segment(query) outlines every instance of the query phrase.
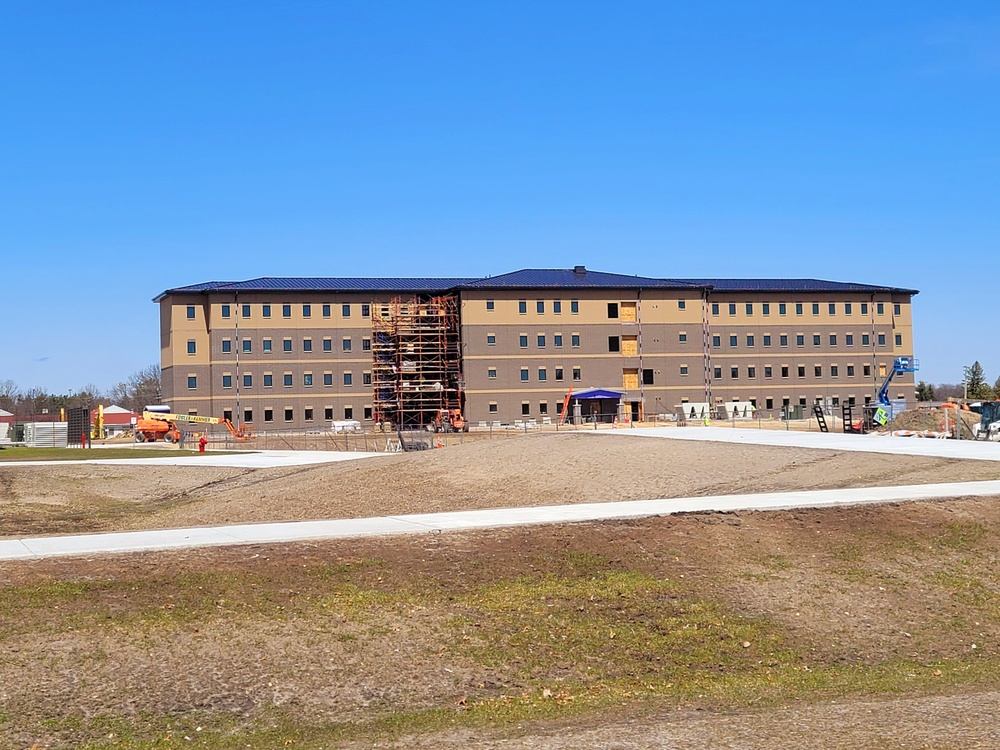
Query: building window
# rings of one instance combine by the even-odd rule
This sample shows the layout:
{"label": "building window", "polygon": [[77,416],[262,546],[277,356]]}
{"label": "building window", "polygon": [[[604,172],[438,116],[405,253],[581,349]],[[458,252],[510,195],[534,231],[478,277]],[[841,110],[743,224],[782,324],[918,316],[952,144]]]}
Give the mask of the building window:
{"label": "building window", "polygon": [[711,305],[711,313],[714,317],[719,315],[719,304],[714,302]]}
{"label": "building window", "polygon": [[554,300],[552,304],[553,304],[553,314],[561,314],[561,300]]}
{"label": "building window", "polygon": [[333,407],[328,406],[324,408],[324,420],[333,420]]}
{"label": "building window", "polygon": [[262,307],[262,318],[271,318],[271,306],[268,304],[264,304]]}
{"label": "building window", "polygon": [[900,347],[902,346],[902,335],[898,333],[894,335],[895,346]]}
{"label": "building window", "polygon": [[313,415],[314,413],[313,408],[308,407],[304,409],[304,421],[313,421]]}
{"label": "building window", "polygon": [[817,365],[815,366],[814,367],[814,376],[818,378],[822,377],[822,366],[818,365]]}
{"label": "building window", "polygon": [[352,340],[349,338],[344,338],[342,341],[342,351],[346,352],[350,352],[352,349]]}
{"label": "building window", "polygon": [[530,406],[529,402],[522,402],[521,407],[521,416],[530,416]]}
{"label": "building window", "polygon": [[191,320],[195,319],[195,306],[187,306],[186,311],[186,315],[187,319]]}
{"label": "building window", "polygon": [[284,413],[284,421],[289,422],[293,421],[293,408],[285,408]]}
{"label": "building window", "polygon": [[779,343],[781,347],[788,347],[788,336],[785,334],[781,334],[779,337]]}
{"label": "building window", "polygon": [[544,309],[545,305],[543,300],[536,300],[536,312],[539,314],[544,314]]}
{"label": "building window", "polygon": [[333,385],[333,374],[330,372],[324,372],[323,379],[323,385],[329,387]]}
{"label": "building window", "polygon": [[771,379],[773,376],[773,370],[772,366],[764,366],[764,375],[765,379]]}
{"label": "building window", "polygon": [[871,366],[867,364],[863,365],[863,376],[866,377],[870,377],[871,375]]}
{"label": "building window", "polygon": [[620,336],[608,336],[608,352],[620,352]]}
{"label": "building window", "polygon": [[581,381],[582,377],[581,367],[573,367],[572,370],[572,377],[573,381]]}
{"label": "building window", "polygon": [[679,332],[679,342],[682,343],[686,343],[687,341],[687,335],[685,332],[681,332],[680,334]]}
{"label": "building window", "polygon": [[361,315],[364,319],[370,317],[370,304],[364,302],[361,306]]}
{"label": "building window", "polygon": [[303,318],[311,318],[311,304],[302,304],[302,314]]}
{"label": "building window", "polygon": [[853,365],[847,365],[847,376],[850,377],[854,377],[855,375],[855,366]]}
{"label": "building window", "polygon": [[547,402],[543,401],[539,403],[539,415],[548,415],[548,407]]}
{"label": "building window", "polygon": [[351,372],[343,372],[343,386],[353,386],[353,377]]}
{"label": "building window", "polygon": [[248,320],[251,316],[251,305],[247,304],[243,304],[241,310],[241,317]]}
{"label": "building window", "polygon": [[837,346],[837,335],[835,334],[830,334],[829,337],[829,344],[834,347]]}
{"label": "building window", "polygon": [[868,314],[868,303],[861,303],[861,315],[863,316],[867,316]]}
{"label": "building window", "polygon": [[284,387],[292,387],[293,383],[293,377],[292,373],[283,373],[283,383]]}
{"label": "building window", "polygon": [[737,307],[736,303],[729,303],[728,307],[730,316],[735,316],[737,313]]}
{"label": "building window", "polygon": [[313,377],[312,373],[303,373],[303,383],[304,387],[313,387]]}
{"label": "building window", "polygon": [[571,300],[571,314],[579,314],[579,300]]}
{"label": "building window", "polygon": [[747,377],[753,380],[756,376],[756,368],[753,366],[748,366],[747,371]]}
{"label": "building window", "polygon": [[252,388],[252,374],[246,373],[243,376],[243,386],[246,388]]}
{"label": "building window", "polygon": [[770,304],[765,302],[766,303],[762,303],[762,314],[767,317],[770,313]]}
{"label": "building window", "polygon": [[846,334],[845,337],[845,345],[848,346],[853,346],[854,344],[854,338],[853,334]]}
{"label": "building window", "polygon": [[270,338],[265,338],[262,342],[262,348],[263,352],[268,353],[272,352],[272,342]]}
{"label": "building window", "polygon": [[838,377],[839,375],[839,367],[836,365],[831,365],[830,368],[830,373],[831,377]]}
{"label": "building window", "polygon": [[265,388],[269,388],[273,386],[273,375],[270,373],[265,373],[263,376],[263,384]]}
{"label": "building window", "polygon": [[714,379],[718,380],[722,378],[722,368],[718,366],[716,366],[713,373]]}
{"label": "building window", "polygon": [[197,387],[197,376],[193,375],[187,375],[187,386],[189,390],[195,390]]}
{"label": "building window", "polygon": [[489,402],[488,406],[488,410],[490,414],[498,414],[498,406],[497,402]]}
{"label": "building window", "polygon": [[493,300],[486,300],[486,304],[485,302],[487,312],[488,311],[494,311],[495,309],[495,301]]}
{"label": "building window", "polygon": [[848,302],[844,304],[844,309],[845,315],[851,315],[852,313],[852,303]]}
{"label": "building window", "polygon": [[618,303],[610,302],[607,303],[607,307],[608,319],[617,319],[619,316],[619,307]]}
{"label": "building window", "polygon": [[564,377],[564,371],[562,367],[556,367],[555,369],[554,376],[556,381],[563,381]]}
{"label": "building window", "polygon": [[686,309],[686,300],[678,300],[678,310],[682,310]]}
{"label": "building window", "polygon": [[869,334],[862,334],[862,346],[869,346],[871,341]]}
{"label": "building window", "polygon": [[819,303],[812,303],[812,315],[817,316],[819,315],[820,307]]}
{"label": "building window", "polygon": [[712,340],[712,345],[715,349],[721,347],[721,335],[713,335]]}
{"label": "building window", "polygon": [[332,352],[332,338],[323,338],[322,348],[324,352]]}
{"label": "building window", "polygon": [[496,335],[492,333],[488,334],[487,335],[487,344],[490,346],[494,346],[496,343]]}
{"label": "building window", "polygon": [[497,377],[497,369],[494,367],[490,367],[492,368],[488,368],[487,375],[488,375],[488,379],[496,379]]}
{"label": "building window", "polygon": [[528,338],[527,334],[519,334],[519,344],[520,348],[528,348]]}
{"label": "building window", "polygon": [[187,340],[187,352],[190,356],[196,354],[196,342],[193,340]]}
{"label": "building window", "polygon": [[563,338],[562,334],[554,334],[553,339],[554,346],[557,348],[561,348],[563,345]]}
{"label": "building window", "polygon": [[273,422],[273,410],[265,407],[264,412],[264,422],[267,423]]}
{"label": "building window", "polygon": [[519,300],[518,304],[518,308],[519,314],[526,314],[527,309],[527,305],[526,300]]}
{"label": "building window", "polygon": [[232,343],[230,339],[223,339],[221,343],[221,349],[222,353],[231,353],[232,349]]}
{"label": "building window", "polygon": [[227,304],[222,304],[221,309],[222,318],[227,319],[231,317],[231,306]]}
{"label": "building window", "polygon": [[786,380],[789,376],[789,367],[787,366],[781,366],[781,377]]}
{"label": "building window", "polygon": [[282,306],[282,318],[291,318],[291,305],[286,304]]}
{"label": "building window", "polygon": [[734,379],[738,379],[739,375],[739,370],[738,366],[731,366],[731,378]]}
{"label": "building window", "polygon": [[814,334],[813,337],[813,345],[816,346],[820,346],[821,342],[821,335],[819,334]]}
{"label": "building window", "polygon": [[249,423],[253,422],[253,409],[245,409],[244,414],[244,422]]}
{"label": "building window", "polygon": [[779,315],[783,315],[782,316],[786,315],[787,311],[787,307],[786,303],[782,302],[780,303],[779,304]]}
{"label": "building window", "polygon": [[537,344],[538,348],[545,348],[546,344],[546,338],[544,334],[537,334]]}
{"label": "building window", "polygon": [[292,342],[290,338],[283,339],[283,352],[292,352]]}
{"label": "building window", "polygon": [[363,385],[372,385],[372,376],[371,372],[363,372],[362,381]]}
{"label": "building window", "polygon": [[799,316],[803,315],[803,304],[801,303],[796,303],[795,306],[795,314]]}
{"label": "building window", "polygon": [[901,313],[901,308],[900,304],[896,303],[893,306],[893,311],[895,316],[899,316]]}
{"label": "building window", "polygon": [[371,406],[365,406],[363,409],[363,418],[370,421],[373,417],[373,410]]}
{"label": "building window", "polygon": [[538,368],[537,374],[539,381],[547,381],[547,373],[546,368]]}
{"label": "building window", "polygon": [[528,382],[529,378],[529,370],[526,368],[520,368],[520,382]]}
{"label": "building window", "polygon": [[797,367],[797,375],[800,379],[805,377],[805,366],[800,365],[798,366]]}
{"label": "building window", "polygon": [[322,316],[325,318],[331,318],[331,304],[322,304]]}
{"label": "building window", "polygon": [[362,351],[371,351],[371,339],[366,337],[362,338]]}
{"label": "building window", "polygon": [[654,385],[654,369],[642,369],[642,381],[644,385]]}
{"label": "building window", "polygon": [[232,388],[232,374],[223,374],[222,379],[222,388]]}
{"label": "building window", "polygon": [[735,335],[730,335],[729,339],[729,343],[730,347],[736,347],[738,344],[738,337]]}
{"label": "building window", "polygon": [[884,303],[880,302],[879,302],[877,303],[876,304],[876,314],[880,316],[884,315]]}
{"label": "building window", "polygon": [[688,374],[688,366],[686,365],[681,365],[679,369],[681,377],[682,376],[687,376]]}
{"label": "building window", "polygon": [[745,304],[745,311],[747,316],[752,316],[753,314],[753,305],[750,301]]}
{"label": "building window", "polygon": [[828,304],[828,312],[830,316],[834,316],[836,314],[835,310],[836,308],[836,304],[832,302]]}
{"label": "building window", "polygon": [[770,347],[772,342],[771,341],[771,336],[770,334],[766,334],[764,335],[763,336],[763,346],[766,347]]}
{"label": "building window", "polygon": [[804,346],[804,336],[803,334],[799,334],[797,335],[796,336],[796,344],[799,348],[800,347]]}
{"label": "building window", "polygon": [[746,334],[746,347],[755,347],[755,338],[753,334]]}
{"label": "building window", "polygon": [[576,348],[580,348],[580,334],[574,332],[571,336],[571,347]]}
{"label": "building window", "polygon": [[884,333],[878,333],[877,336],[877,346],[885,346],[886,338]]}

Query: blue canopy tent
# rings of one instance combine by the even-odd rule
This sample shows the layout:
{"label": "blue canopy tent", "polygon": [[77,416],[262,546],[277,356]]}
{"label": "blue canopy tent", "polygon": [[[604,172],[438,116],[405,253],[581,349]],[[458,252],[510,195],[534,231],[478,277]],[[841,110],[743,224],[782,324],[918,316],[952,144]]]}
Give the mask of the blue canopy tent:
{"label": "blue canopy tent", "polygon": [[579,415],[585,422],[602,422],[611,423],[618,416],[623,392],[600,388],[592,388],[572,393],[570,399],[570,413],[574,418],[578,413],[576,407],[579,407]]}

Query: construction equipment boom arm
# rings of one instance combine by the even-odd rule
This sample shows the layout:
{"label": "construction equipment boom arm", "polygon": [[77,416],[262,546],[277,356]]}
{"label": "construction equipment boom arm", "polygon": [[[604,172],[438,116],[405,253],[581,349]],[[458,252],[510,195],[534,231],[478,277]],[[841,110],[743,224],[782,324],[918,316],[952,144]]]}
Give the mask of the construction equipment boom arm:
{"label": "construction equipment boom arm", "polygon": [[877,397],[878,403],[886,407],[891,406],[891,402],[888,396],[888,391],[894,376],[898,374],[916,372],[919,368],[919,362],[915,359],[907,357],[897,357],[894,362],[893,368],[888,374],[878,392]]}
{"label": "construction equipment boom arm", "polygon": [[167,413],[143,411],[143,419],[152,420],[212,424],[221,424],[224,420],[219,418],[203,416],[174,413]]}

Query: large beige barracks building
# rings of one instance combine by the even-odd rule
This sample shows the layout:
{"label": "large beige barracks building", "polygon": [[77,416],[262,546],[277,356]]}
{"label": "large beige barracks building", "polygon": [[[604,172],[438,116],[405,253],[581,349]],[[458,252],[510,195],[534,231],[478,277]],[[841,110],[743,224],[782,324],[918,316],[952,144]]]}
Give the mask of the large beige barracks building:
{"label": "large beige barracks building", "polygon": [[[911,304],[915,289],[804,279],[656,279],[576,269],[524,270],[488,278],[264,278],[240,282],[213,282],[167,290],[159,295],[163,397],[174,411],[230,418],[259,429],[325,428],[330,420],[353,419],[370,428],[378,422],[424,424],[434,409],[460,407],[472,423],[557,419],[568,393],[585,394],[601,388],[621,403],[621,413],[635,419],[673,413],[681,403],[743,401],[778,415],[783,406],[872,402],[897,356],[914,356]],[[913,399],[914,376],[902,373],[893,380],[889,397]]]}

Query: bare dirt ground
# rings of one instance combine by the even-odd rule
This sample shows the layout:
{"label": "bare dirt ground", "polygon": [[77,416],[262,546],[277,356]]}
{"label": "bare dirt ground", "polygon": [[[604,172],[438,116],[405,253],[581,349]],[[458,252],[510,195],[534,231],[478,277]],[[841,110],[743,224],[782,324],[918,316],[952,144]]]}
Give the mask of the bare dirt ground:
{"label": "bare dirt ground", "polygon": [[[955,750],[1000,747],[995,711],[1000,692],[1000,504],[994,499],[958,499],[941,502],[742,514],[694,514],[634,521],[229,549],[0,563],[0,748],[189,747],[226,748],[583,748],[826,748]],[[0,470],[0,508],[5,535],[395,513],[498,506],[997,478],[991,463],[593,436],[539,436],[304,469],[246,471],[136,467],[20,467]]]}

